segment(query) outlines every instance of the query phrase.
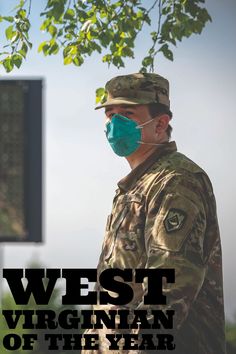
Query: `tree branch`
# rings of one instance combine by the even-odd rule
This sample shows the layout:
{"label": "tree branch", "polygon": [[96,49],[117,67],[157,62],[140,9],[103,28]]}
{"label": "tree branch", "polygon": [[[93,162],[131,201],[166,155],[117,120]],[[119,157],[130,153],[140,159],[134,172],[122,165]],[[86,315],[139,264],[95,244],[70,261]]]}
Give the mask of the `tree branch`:
{"label": "tree branch", "polygon": [[148,11],[147,9],[147,14],[149,14],[151,12],[158,2],[158,1],[161,2],[159,0],[155,0],[153,4],[149,9]]}
{"label": "tree branch", "polygon": [[29,17],[31,12],[32,0],[29,0],[29,6],[28,10],[27,19]]}

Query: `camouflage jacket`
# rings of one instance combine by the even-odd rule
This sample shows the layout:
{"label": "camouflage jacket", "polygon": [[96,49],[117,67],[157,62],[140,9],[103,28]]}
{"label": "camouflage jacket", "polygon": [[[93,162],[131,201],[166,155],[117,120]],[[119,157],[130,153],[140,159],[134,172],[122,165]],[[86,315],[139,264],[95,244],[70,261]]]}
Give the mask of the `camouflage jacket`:
{"label": "camouflage jacket", "polygon": [[[225,354],[222,262],[220,238],[217,219],[215,200],[210,180],[204,171],[187,157],[177,151],[175,143],[171,142],[164,145],[133,170],[118,183],[118,187],[113,203],[112,212],[108,217],[103,247],[98,266],[98,273],[107,268],[175,268],[175,284],[164,284],[164,293],[167,297],[167,304],[157,308],[170,309],[175,310],[174,321],[174,336],[176,347],[172,352],[176,354]],[[129,350],[110,351],[104,338],[107,329],[90,331],[99,333],[100,343],[100,350],[91,353],[146,353],[150,351],[139,351]],[[147,284],[132,284],[135,295],[133,301],[129,304],[130,308],[143,308],[142,300]],[[98,306],[94,309],[108,308],[110,306]]]}

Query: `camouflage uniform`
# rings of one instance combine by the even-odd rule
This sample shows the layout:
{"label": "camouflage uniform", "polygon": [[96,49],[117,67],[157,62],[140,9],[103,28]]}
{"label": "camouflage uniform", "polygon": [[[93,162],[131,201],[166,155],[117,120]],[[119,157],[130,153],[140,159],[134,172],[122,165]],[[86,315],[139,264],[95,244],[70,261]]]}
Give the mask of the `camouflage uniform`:
{"label": "camouflage uniform", "polygon": [[[216,213],[215,200],[210,180],[204,171],[184,155],[177,151],[175,142],[169,142],[160,147],[142,163],[134,169],[118,183],[118,187],[113,203],[112,211],[107,220],[105,237],[98,267],[98,273],[108,268],[175,268],[175,284],[163,284],[164,293],[167,297],[167,305],[157,306],[158,309],[171,309],[175,311],[174,322],[174,336],[176,347],[172,352],[178,354],[225,354],[222,263],[220,237]],[[149,351],[108,351],[109,342],[103,339],[108,329],[95,330],[100,336],[100,350],[91,353],[109,353],[124,354],[145,353]],[[145,308],[142,302],[147,284],[131,284],[135,295],[133,301],[129,304],[129,308]],[[93,309],[112,309],[112,305],[101,306],[97,305]],[[90,353],[89,350],[82,353]],[[101,290],[98,285],[97,290]]]}

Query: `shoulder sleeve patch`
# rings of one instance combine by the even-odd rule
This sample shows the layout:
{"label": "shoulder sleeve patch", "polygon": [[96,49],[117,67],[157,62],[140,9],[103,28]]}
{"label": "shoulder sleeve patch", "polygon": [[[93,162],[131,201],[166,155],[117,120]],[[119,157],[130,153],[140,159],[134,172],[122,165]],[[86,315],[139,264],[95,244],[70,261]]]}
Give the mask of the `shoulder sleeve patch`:
{"label": "shoulder sleeve patch", "polygon": [[152,248],[160,248],[165,250],[170,251],[176,252],[180,250],[184,242],[193,229],[196,222],[197,217],[200,213],[204,215],[203,204],[199,202],[198,204],[194,203],[188,198],[182,195],[178,194],[168,194],[164,199],[152,227],[150,240],[149,245]]}
{"label": "shoulder sleeve patch", "polygon": [[171,208],[166,216],[164,220],[164,224],[166,232],[169,233],[176,231],[181,229],[186,219],[187,215],[185,211],[178,209]]}

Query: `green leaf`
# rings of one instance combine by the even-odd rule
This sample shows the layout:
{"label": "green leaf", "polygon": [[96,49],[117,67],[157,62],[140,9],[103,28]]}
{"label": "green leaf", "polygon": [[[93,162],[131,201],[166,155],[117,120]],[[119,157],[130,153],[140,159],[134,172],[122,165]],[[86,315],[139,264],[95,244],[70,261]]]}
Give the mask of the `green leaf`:
{"label": "green leaf", "polygon": [[89,18],[88,17],[88,16],[87,12],[86,12],[82,10],[79,10],[77,7],[77,9],[76,13],[77,11],[77,16],[79,19],[81,23],[83,23],[85,19]]}
{"label": "green leaf", "polygon": [[[175,38],[179,41],[181,41],[183,36],[181,27],[178,25],[176,25],[171,28],[171,33],[173,37],[174,38]],[[171,41],[170,38],[171,37],[168,37],[168,41]],[[185,28],[187,28],[187,25],[185,25]],[[191,32],[192,34],[192,29]],[[169,34],[170,36],[170,33]]]}
{"label": "green leaf", "polygon": [[65,36],[65,39],[72,40],[73,36],[71,33],[67,33]]}
{"label": "green leaf", "polygon": [[70,56],[68,56],[64,58],[64,65],[68,65],[72,63],[73,58]]}
{"label": "green leaf", "polygon": [[110,63],[112,59],[112,55],[111,54],[107,54],[103,56],[102,60],[103,62],[107,62],[109,64]]}
{"label": "green leaf", "polygon": [[168,59],[172,61],[173,61],[173,53],[169,48],[167,44],[164,44],[158,51],[163,53],[164,56]]}
{"label": "green leaf", "polygon": [[14,65],[18,68],[20,68],[20,67],[22,63],[22,56],[15,54],[14,54],[12,58],[12,61]]}
{"label": "green leaf", "polygon": [[107,97],[107,93],[103,87],[101,87],[97,89],[96,92],[96,104],[100,103],[103,104],[105,102]]}
{"label": "green leaf", "polygon": [[95,51],[95,50],[100,53],[101,53],[102,49],[100,45],[99,46],[96,42],[92,42],[90,46],[93,51]]}
{"label": "green leaf", "polygon": [[12,71],[13,69],[13,67],[12,58],[10,57],[7,58],[3,60],[3,65],[7,73]]}
{"label": "green leaf", "polygon": [[83,58],[80,56],[78,56],[76,57],[71,61],[77,66],[81,66],[84,62]]}
{"label": "green leaf", "polygon": [[19,38],[20,36],[19,32],[14,31],[12,34],[11,43],[12,43],[16,42]]}
{"label": "green leaf", "polygon": [[20,54],[25,58],[26,58],[26,55],[28,51],[28,47],[25,42],[23,42],[21,48],[18,52]]}
{"label": "green leaf", "polygon": [[79,48],[75,45],[71,45],[67,46],[65,49],[64,47],[63,54],[64,58],[68,56],[69,55],[75,55],[77,53],[78,49]]}
{"label": "green leaf", "polygon": [[46,41],[45,41],[41,43],[38,48],[38,52],[41,52],[41,50],[46,57],[49,53],[50,45],[47,41]]}
{"label": "green leaf", "polygon": [[10,40],[12,39],[13,35],[13,27],[14,29],[13,25],[10,25],[10,26],[6,28],[5,33],[7,39]]}
{"label": "green leaf", "polygon": [[57,33],[57,28],[55,26],[51,25],[48,27],[48,32],[50,33],[52,37],[55,37]]}
{"label": "green leaf", "polygon": [[59,45],[55,42],[50,48],[48,52],[49,55],[54,54],[54,55],[58,53],[59,49]]}
{"label": "green leaf", "polygon": [[10,16],[5,16],[3,17],[2,18],[2,19],[12,23],[14,22],[14,17]]}
{"label": "green leaf", "polygon": [[59,0],[61,1],[54,2],[53,9],[52,7],[51,13],[52,17],[54,17],[56,21],[59,21],[61,17],[62,16],[63,16],[65,5],[63,0]]}
{"label": "green leaf", "polygon": [[122,54],[129,57],[134,58],[134,53],[132,49],[130,47],[127,46],[125,47],[124,48],[122,51]]}
{"label": "green leaf", "polygon": [[40,44],[38,48],[38,52],[40,52],[44,49],[42,48],[48,43],[45,41],[41,43]]}
{"label": "green leaf", "polygon": [[76,27],[75,23],[70,23],[69,21],[69,25],[68,25],[64,27],[64,31],[66,32],[73,33],[71,34],[75,35],[74,31],[76,28]]}
{"label": "green leaf", "polygon": [[16,7],[15,5],[14,10],[16,10],[23,7],[26,1],[24,0],[20,0],[20,2]]}
{"label": "green leaf", "polygon": [[72,20],[75,16],[75,11],[73,9],[69,9],[65,12],[64,17],[64,19],[67,20]]}
{"label": "green leaf", "polygon": [[26,10],[24,9],[19,9],[21,10],[17,11],[17,14],[21,19],[25,19],[26,17]]}
{"label": "green leaf", "polygon": [[140,67],[142,68],[138,71],[141,73],[147,73],[147,68],[145,67]]}
{"label": "green leaf", "polygon": [[31,26],[31,25],[28,19],[24,19],[26,20],[22,21],[22,26],[21,24],[22,31],[27,32],[28,32]]}
{"label": "green leaf", "polygon": [[46,57],[48,54],[48,50],[49,52],[50,45],[46,43],[43,47],[42,50],[43,48],[43,53]]}
{"label": "green leaf", "polygon": [[103,95],[105,90],[103,89],[105,88],[98,88],[96,91],[96,96],[97,96],[99,97]]}
{"label": "green leaf", "polygon": [[146,14],[146,16],[145,14],[143,18],[146,23],[150,26],[151,25],[151,21],[150,17]]}
{"label": "green leaf", "polygon": [[112,63],[118,68],[123,67],[125,66],[123,61],[121,57],[119,56],[115,56],[114,58],[113,56]]}
{"label": "green leaf", "polygon": [[28,39],[25,33],[24,32],[23,36],[27,44],[30,49],[32,48],[32,44]]}
{"label": "green leaf", "polygon": [[48,18],[44,21],[43,22],[40,28],[41,31],[44,31],[48,28],[52,21],[50,18]]}
{"label": "green leaf", "polygon": [[143,68],[144,67],[148,67],[152,65],[153,65],[153,57],[149,56],[145,57],[142,61]]}

